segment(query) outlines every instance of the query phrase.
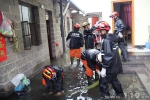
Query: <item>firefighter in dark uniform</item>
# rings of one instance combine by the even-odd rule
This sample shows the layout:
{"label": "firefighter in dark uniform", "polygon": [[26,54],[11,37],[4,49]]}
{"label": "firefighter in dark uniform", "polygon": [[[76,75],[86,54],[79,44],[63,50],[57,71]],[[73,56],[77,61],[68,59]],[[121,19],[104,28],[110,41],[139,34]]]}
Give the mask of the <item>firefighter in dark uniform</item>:
{"label": "firefighter in dark uniform", "polygon": [[89,50],[84,50],[86,51],[82,52],[81,58],[86,72],[87,80],[88,78],[88,83],[89,85],[92,84],[93,76],[94,72],[93,74],[94,71],[98,73],[95,74],[95,77],[97,80],[97,76],[100,75],[100,71],[101,65],[98,60],[99,54],[100,56],[100,51],[96,49],[87,49]]}
{"label": "firefighter in dark uniform", "polygon": [[83,37],[81,33],[79,32],[80,26],[77,22],[75,25],[74,23],[74,30],[69,33],[66,39],[67,42],[70,38],[70,42],[69,49],[70,47],[70,52],[71,66],[73,63],[74,58],[76,55],[77,59],[77,65],[81,64],[80,63],[81,55],[83,44]]}
{"label": "firefighter in dark uniform", "polygon": [[93,33],[91,32],[93,32],[95,28],[93,25],[91,29],[90,27],[90,23],[86,22],[82,23],[82,25],[83,29],[84,27],[83,35],[84,33],[85,47],[86,51],[88,49],[93,49],[94,47],[94,39],[95,37]]}
{"label": "firefighter in dark uniform", "polygon": [[56,83],[56,93],[57,91],[56,96],[57,96],[61,95],[63,90],[63,80],[64,76],[63,73],[63,69],[61,67],[49,65],[47,66],[45,66],[42,72],[43,80],[42,81],[43,85],[46,85],[47,87],[46,95],[49,94],[50,94],[54,93],[55,85]]}
{"label": "firefighter in dark uniform", "polygon": [[122,64],[120,58],[118,50],[118,46],[117,41],[118,43],[118,37],[116,35],[112,34],[108,34],[108,33],[110,29],[110,25],[106,22],[101,22],[98,26],[97,30],[99,29],[98,33],[99,31],[101,34],[102,41],[102,45],[101,52],[105,55],[102,55],[102,60],[100,59],[101,60],[97,59],[100,61],[101,65],[102,69],[101,67],[100,82],[99,80],[100,84],[99,85],[102,98],[103,99],[109,98],[110,93],[109,92],[108,82],[109,83],[111,83],[116,93],[116,95],[121,96],[125,95],[123,93],[123,92],[121,84],[118,79],[117,76],[119,74],[123,72],[122,68]]}
{"label": "firefighter in dark uniform", "polygon": [[127,51],[125,48],[125,46],[123,36],[123,32],[125,28],[125,27],[122,20],[119,18],[119,16],[118,12],[114,11],[116,12],[113,12],[110,16],[111,19],[112,17],[115,21],[115,25],[114,34],[118,36],[119,36],[118,43],[118,45],[122,52],[123,57],[123,61],[129,61]]}

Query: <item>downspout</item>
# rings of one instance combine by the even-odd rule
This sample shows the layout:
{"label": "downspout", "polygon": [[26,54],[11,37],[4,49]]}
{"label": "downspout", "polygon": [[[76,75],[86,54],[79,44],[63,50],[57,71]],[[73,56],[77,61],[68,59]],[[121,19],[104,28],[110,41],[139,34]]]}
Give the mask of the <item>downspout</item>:
{"label": "downspout", "polygon": [[59,2],[60,6],[60,10],[61,22],[61,31],[62,41],[63,49],[63,53],[65,53],[66,49],[65,51],[66,47],[65,49],[65,42],[64,31],[63,18],[62,5],[62,0],[60,0],[60,4]]}
{"label": "downspout", "polygon": [[65,15],[69,6],[70,2],[70,0],[68,0],[68,2],[63,13],[63,17]]}

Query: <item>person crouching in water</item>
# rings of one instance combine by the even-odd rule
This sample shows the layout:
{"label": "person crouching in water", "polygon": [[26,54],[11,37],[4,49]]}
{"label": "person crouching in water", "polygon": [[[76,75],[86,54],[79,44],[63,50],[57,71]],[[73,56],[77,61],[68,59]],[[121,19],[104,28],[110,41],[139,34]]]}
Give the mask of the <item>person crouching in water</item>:
{"label": "person crouching in water", "polygon": [[99,85],[102,98],[102,99],[106,99],[109,98],[110,95],[109,90],[108,83],[111,83],[113,88],[115,91],[117,96],[122,96],[120,97],[124,96],[123,89],[122,91],[122,86],[117,77],[117,75],[123,72],[122,68],[122,64],[120,58],[118,50],[119,50],[117,43],[118,42],[118,38],[113,34],[108,34],[108,33],[110,29],[110,25],[106,22],[102,22],[98,25],[97,30],[99,29],[98,33],[99,32],[101,33],[102,43],[102,47],[101,52],[105,55],[102,55],[102,61],[100,62],[102,66],[102,68],[99,82],[101,83]]}
{"label": "person crouching in water", "polygon": [[64,76],[63,73],[63,69],[61,67],[49,65],[47,66],[45,66],[42,72],[42,77],[43,77],[42,81],[43,85],[46,85],[47,86],[47,90],[45,95],[48,95],[54,93],[55,85],[56,87],[56,96],[58,96],[62,94],[63,88],[63,80]]}
{"label": "person crouching in water", "polygon": [[[89,85],[92,84],[93,77],[94,71],[97,72],[98,75],[100,75],[101,62],[100,64],[98,60],[97,60],[100,54],[100,51],[96,49],[87,49],[89,50],[84,50],[86,51],[82,52],[81,57],[86,73],[87,79],[88,79],[88,83]],[[96,75],[96,73],[94,77],[97,78]]]}
{"label": "person crouching in water", "polygon": [[81,49],[83,46],[83,37],[81,33],[79,32],[80,26],[77,22],[75,25],[74,23],[74,30],[69,33],[66,39],[67,42],[70,38],[69,49],[70,47],[70,53],[71,65],[73,65],[73,61],[75,56],[77,57],[77,65],[80,65],[81,53],[82,50]]}

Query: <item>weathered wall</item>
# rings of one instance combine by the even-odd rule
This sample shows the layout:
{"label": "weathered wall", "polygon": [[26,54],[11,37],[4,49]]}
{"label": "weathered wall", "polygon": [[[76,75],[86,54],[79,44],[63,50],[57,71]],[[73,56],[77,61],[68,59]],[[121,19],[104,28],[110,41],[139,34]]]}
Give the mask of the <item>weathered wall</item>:
{"label": "weathered wall", "polygon": [[[52,13],[52,25],[51,29],[52,49],[52,55],[55,59],[56,58],[61,54],[58,53],[58,49],[56,48],[55,43],[56,41],[60,43],[60,48],[62,48],[62,41],[60,31],[60,20],[56,17],[59,17],[59,5],[58,3],[54,3],[53,0],[19,0],[21,1],[15,0],[0,0],[0,10],[3,11],[5,16],[11,20],[15,20],[17,23],[17,31],[19,35],[19,38],[21,46],[21,52],[19,53],[15,53],[13,47],[14,47],[13,44],[8,41],[8,39],[6,39],[8,59],[5,61],[0,63],[0,96],[4,96],[8,94],[9,94],[10,90],[12,90],[13,86],[11,82],[10,81],[13,77],[19,73],[23,73],[28,77],[37,73],[42,69],[42,67],[48,64],[50,64],[49,50],[48,46],[47,31],[46,26],[45,9],[51,11]],[[31,50],[24,50],[24,45],[22,35],[22,29],[20,21],[19,4],[19,3],[28,4],[32,5],[37,7],[36,11],[37,11],[35,18],[39,19],[38,21],[37,19],[38,28],[38,32],[41,37],[41,40],[38,40],[42,42],[43,43],[38,46],[33,46],[32,45]],[[41,4],[44,5],[44,9],[42,9],[38,6]],[[67,14],[68,17],[71,14]]]}

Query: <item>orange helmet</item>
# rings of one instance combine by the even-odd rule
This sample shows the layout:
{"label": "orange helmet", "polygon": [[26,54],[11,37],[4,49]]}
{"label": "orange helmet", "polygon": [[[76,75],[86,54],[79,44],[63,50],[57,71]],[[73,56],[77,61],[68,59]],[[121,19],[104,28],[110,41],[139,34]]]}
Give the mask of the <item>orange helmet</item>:
{"label": "orange helmet", "polygon": [[105,21],[100,23],[99,23],[96,29],[97,30],[104,30],[109,31],[110,29],[110,25],[106,22]]}
{"label": "orange helmet", "polygon": [[77,22],[75,25],[74,23],[74,28],[79,29],[80,27],[80,26]]}
{"label": "orange helmet", "polygon": [[114,13],[113,11],[109,17],[112,18],[115,16],[119,17],[117,16],[119,16],[118,12],[114,11]]}
{"label": "orange helmet", "polygon": [[43,72],[42,73],[44,77],[48,79],[52,79],[56,77],[56,73],[53,69],[48,66],[43,70]]}

